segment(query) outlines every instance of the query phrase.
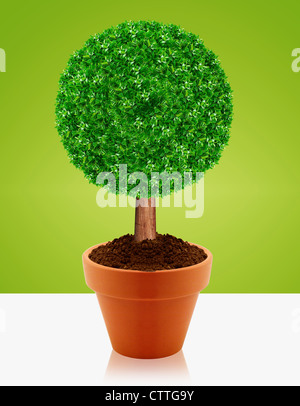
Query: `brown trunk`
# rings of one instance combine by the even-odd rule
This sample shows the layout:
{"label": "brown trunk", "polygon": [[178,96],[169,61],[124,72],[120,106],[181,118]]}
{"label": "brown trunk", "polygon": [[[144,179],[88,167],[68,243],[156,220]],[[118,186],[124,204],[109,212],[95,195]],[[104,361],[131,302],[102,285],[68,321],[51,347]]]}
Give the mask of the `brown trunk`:
{"label": "brown trunk", "polygon": [[152,240],[156,239],[156,211],[155,198],[145,199],[147,198],[136,199],[135,227],[135,241],[139,242],[147,239]]}

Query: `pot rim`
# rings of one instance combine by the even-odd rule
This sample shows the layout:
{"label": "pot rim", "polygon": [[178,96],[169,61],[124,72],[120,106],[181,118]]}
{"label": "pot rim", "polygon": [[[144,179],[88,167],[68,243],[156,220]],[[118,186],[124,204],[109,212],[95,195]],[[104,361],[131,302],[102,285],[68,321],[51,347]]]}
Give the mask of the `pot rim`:
{"label": "pot rim", "polygon": [[191,245],[196,246],[204,250],[208,257],[203,261],[197,264],[186,267],[171,269],[167,269],[151,271],[132,270],[128,269],[110,267],[94,262],[88,257],[92,250],[102,245],[106,245],[108,242],[103,243],[97,244],[87,249],[83,254],[83,258],[94,266],[99,269],[105,269],[108,271],[115,271],[125,273],[123,272],[132,273],[151,274],[160,273],[158,274],[165,273],[173,273],[191,270],[195,269],[199,270],[199,267],[205,266],[206,263],[212,260],[212,253],[206,248],[200,245],[193,243],[187,242]]}

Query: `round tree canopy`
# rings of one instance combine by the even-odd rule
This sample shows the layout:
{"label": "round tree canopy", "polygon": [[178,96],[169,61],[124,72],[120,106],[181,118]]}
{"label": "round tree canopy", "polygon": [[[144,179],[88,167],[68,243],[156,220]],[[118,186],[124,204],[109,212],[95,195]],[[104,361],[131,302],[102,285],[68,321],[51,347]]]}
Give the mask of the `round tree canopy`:
{"label": "round tree canopy", "polygon": [[61,77],[56,106],[57,128],[72,163],[83,171],[87,179],[96,185],[97,175],[102,172],[112,172],[118,181],[120,164],[127,164],[128,173],[140,171],[146,174],[149,180],[152,172],[180,172],[203,172],[212,167],[219,161],[222,151],[228,142],[232,115],[232,92],[224,72],[216,55],[205,47],[202,40],[197,36],[173,24],[166,25],[155,22],[138,21],[122,23],[90,38],[83,47],[72,55],[64,72]]}

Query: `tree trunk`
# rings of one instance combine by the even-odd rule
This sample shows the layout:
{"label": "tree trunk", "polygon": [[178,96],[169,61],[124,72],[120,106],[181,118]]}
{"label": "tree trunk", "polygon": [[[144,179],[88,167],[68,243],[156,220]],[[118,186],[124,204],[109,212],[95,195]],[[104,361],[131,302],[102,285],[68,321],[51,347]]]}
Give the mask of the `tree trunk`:
{"label": "tree trunk", "polygon": [[146,199],[146,198],[136,199],[135,225],[135,241],[139,242],[147,239],[152,240],[156,239],[156,204],[155,198]]}

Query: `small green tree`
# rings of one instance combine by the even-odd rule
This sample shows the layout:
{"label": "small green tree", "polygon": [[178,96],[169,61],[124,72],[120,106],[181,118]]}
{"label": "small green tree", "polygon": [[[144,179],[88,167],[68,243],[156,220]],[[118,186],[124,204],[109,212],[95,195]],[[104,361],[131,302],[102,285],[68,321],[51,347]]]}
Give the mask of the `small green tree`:
{"label": "small green tree", "polygon": [[[229,132],[232,119],[232,91],[218,59],[213,52],[207,49],[199,37],[173,24],[166,25],[155,22],[140,21],[122,23],[90,38],[83,47],[72,55],[64,72],[61,77],[56,107],[57,128],[71,162],[84,173],[89,182],[96,184],[98,175],[103,172],[110,172],[115,175],[117,188],[115,193],[122,193],[119,187],[119,165],[126,164],[129,173],[142,171],[150,182],[151,174],[197,172],[204,172],[212,167],[219,161],[221,154],[229,139]],[[155,238],[156,234],[154,198],[149,187],[142,189],[137,199],[136,222],[136,240]],[[134,184],[125,191],[130,194]],[[159,186],[158,195],[163,193]],[[174,190],[173,182],[170,191]]]}

